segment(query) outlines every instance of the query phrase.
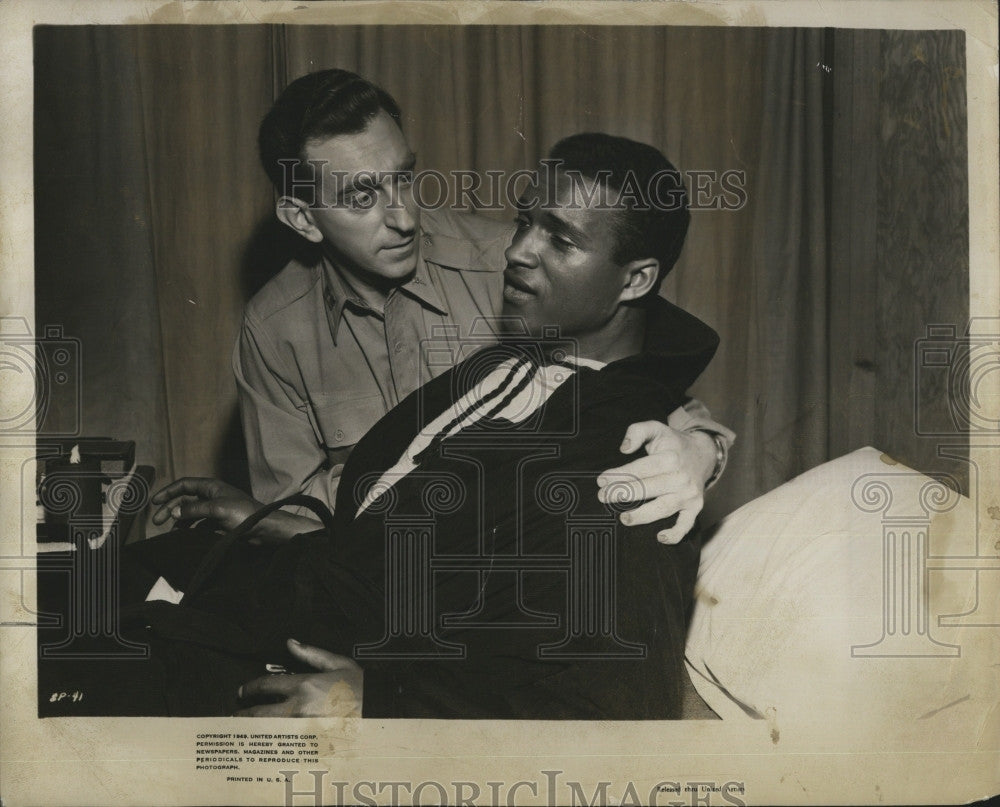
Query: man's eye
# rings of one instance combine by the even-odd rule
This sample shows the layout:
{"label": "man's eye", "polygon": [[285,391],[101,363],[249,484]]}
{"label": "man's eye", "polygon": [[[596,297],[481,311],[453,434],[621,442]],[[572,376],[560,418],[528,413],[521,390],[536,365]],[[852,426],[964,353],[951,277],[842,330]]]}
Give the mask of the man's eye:
{"label": "man's eye", "polygon": [[413,170],[406,170],[404,171],[397,172],[395,178],[397,183],[401,185],[411,185],[413,182]]}
{"label": "man's eye", "polygon": [[556,248],[565,251],[574,248],[575,244],[571,241],[561,236],[555,235],[550,236],[550,240]]}
{"label": "man's eye", "polygon": [[349,201],[352,208],[366,210],[371,208],[377,203],[378,197],[378,193],[376,189],[364,188],[358,188],[351,196]]}
{"label": "man's eye", "polygon": [[515,217],[514,220],[515,224],[518,229],[526,229],[530,226],[530,222],[527,217],[522,214]]}

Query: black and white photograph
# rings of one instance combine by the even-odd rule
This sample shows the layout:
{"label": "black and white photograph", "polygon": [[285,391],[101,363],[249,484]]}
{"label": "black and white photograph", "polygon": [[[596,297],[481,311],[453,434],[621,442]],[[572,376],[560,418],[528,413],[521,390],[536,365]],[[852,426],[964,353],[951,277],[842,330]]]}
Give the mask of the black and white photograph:
{"label": "black and white photograph", "polygon": [[995,761],[1000,744],[1000,275],[998,234],[997,7],[976,0],[956,3],[447,2],[30,4],[2,9],[14,58],[4,79],[0,451],[4,804],[968,804],[1000,793]]}

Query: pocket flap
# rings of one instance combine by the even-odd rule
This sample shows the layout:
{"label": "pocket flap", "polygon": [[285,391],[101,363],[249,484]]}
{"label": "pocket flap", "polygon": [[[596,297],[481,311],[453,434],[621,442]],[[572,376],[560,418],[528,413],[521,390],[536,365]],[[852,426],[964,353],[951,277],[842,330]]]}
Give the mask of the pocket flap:
{"label": "pocket flap", "polygon": [[371,395],[364,397],[333,402],[316,402],[315,409],[316,418],[326,447],[331,450],[353,446],[385,414],[386,409],[381,395]]}

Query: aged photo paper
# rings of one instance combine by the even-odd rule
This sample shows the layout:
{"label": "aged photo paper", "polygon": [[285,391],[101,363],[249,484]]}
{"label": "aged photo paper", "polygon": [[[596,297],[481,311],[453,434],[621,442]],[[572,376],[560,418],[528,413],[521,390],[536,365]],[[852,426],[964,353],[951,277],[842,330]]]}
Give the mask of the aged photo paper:
{"label": "aged photo paper", "polygon": [[[0,417],[0,805],[625,804],[960,804],[1000,794],[1000,246],[997,7],[987,0],[813,1],[597,0],[521,2],[220,0],[186,2],[29,0],[0,7]],[[91,704],[134,696],[144,648],[128,641],[104,694],[61,683],[59,671],[118,630],[106,607],[119,598],[118,552],[169,528],[151,519],[150,494],[180,477],[216,477],[247,491],[252,481],[232,362],[247,304],[303,245],[275,216],[277,195],[260,164],[257,126],[290,81],[332,67],[356,72],[396,98],[423,209],[451,207],[514,227],[524,175],[563,137],[599,131],[656,146],[679,169],[692,218],[680,258],[659,293],[719,333],[719,350],[688,391],[726,431],[699,520],[705,538],[688,618],[680,719],[432,719],[364,717],[127,717]],[[310,416],[333,464],[372,424],[330,397],[330,422]],[[70,620],[39,605],[42,575],[64,580],[80,608]],[[444,238],[443,260],[477,273],[476,255]],[[93,467],[66,504],[54,479]],[[183,596],[160,577],[156,598],[176,603]],[[493,264],[521,260],[501,244]]]}

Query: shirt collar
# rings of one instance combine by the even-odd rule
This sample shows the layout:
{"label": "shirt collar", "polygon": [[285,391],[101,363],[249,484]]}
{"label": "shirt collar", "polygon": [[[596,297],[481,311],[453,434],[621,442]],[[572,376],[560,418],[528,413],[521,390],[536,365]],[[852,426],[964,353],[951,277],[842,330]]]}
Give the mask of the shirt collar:
{"label": "shirt collar", "polygon": [[[332,339],[335,345],[345,305],[350,305],[357,311],[383,317],[382,312],[377,311],[355,293],[328,257],[324,256],[321,265],[323,277],[323,295]],[[432,283],[426,263],[419,254],[414,274],[396,290],[409,295],[425,306],[444,316],[448,316],[448,311],[436,286]]]}
{"label": "shirt collar", "polygon": [[583,367],[595,370],[601,370],[607,366],[607,362],[604,362],[594,359],[572,355],[565,357],[567,361],[581,367]]}
{"label": "shirt collar", "polygon": [[337,342],[337,335],[345,306],[350,302],[355,305],[366,305],[353,292],[326,256],[324,256],[321,263],[321,269],[323,277],[323,294],[330,332],[335,346]]}
{"label": "shirt collar", "polygon": [[405,283],[399,287],[399,291],[406,293],[433,310],[442,315],[447,316],[448,312],[437,288],[432,282],[427,265],[421,253],[418,258],[414,275]]}

